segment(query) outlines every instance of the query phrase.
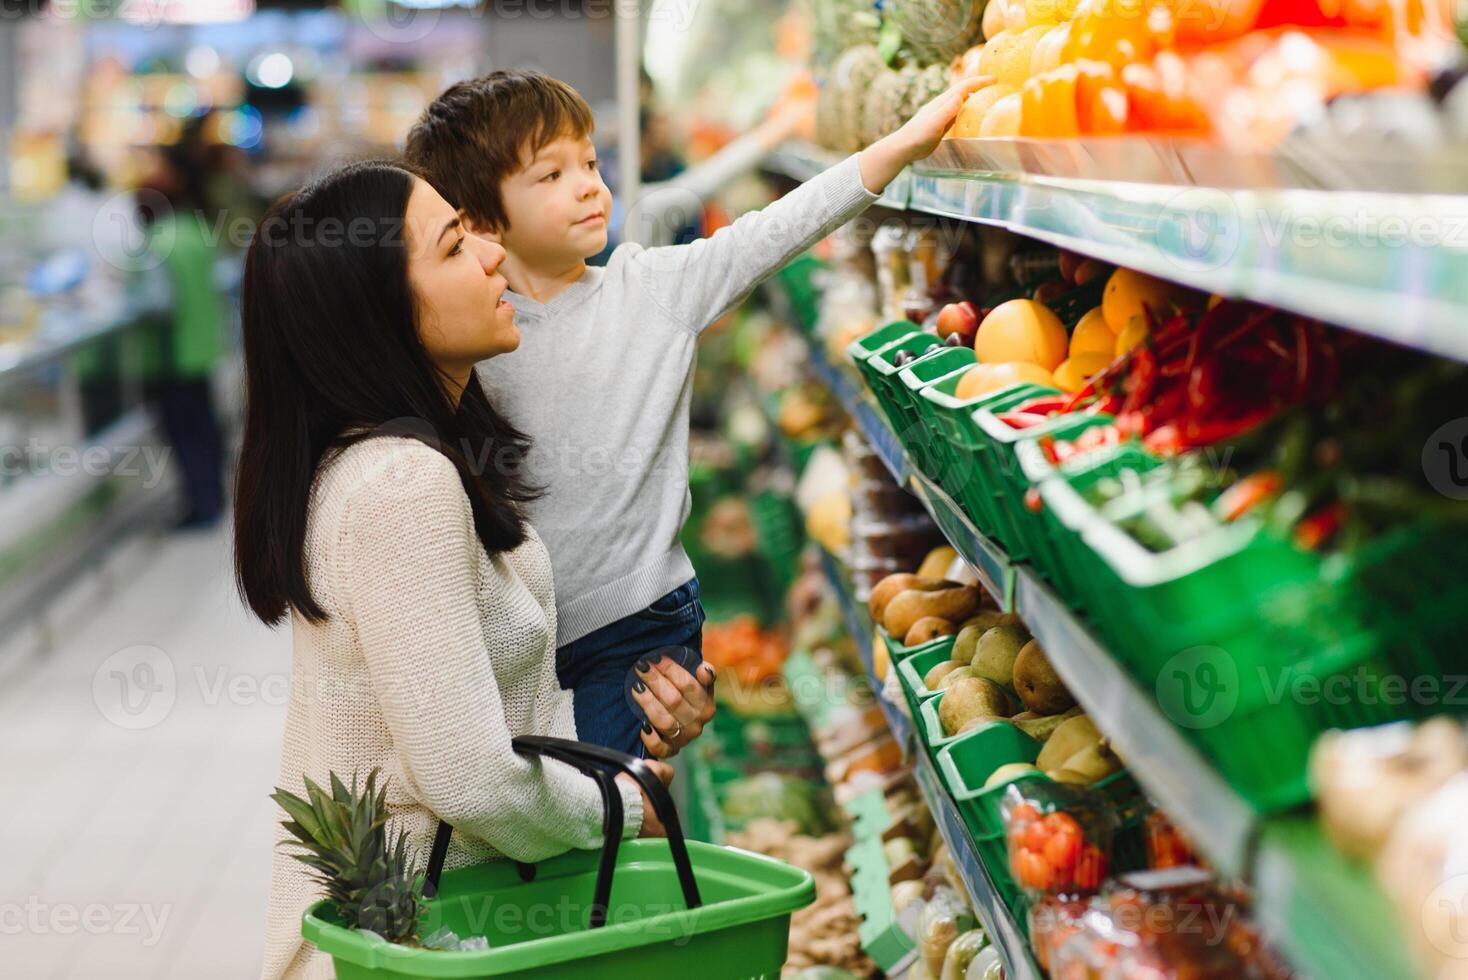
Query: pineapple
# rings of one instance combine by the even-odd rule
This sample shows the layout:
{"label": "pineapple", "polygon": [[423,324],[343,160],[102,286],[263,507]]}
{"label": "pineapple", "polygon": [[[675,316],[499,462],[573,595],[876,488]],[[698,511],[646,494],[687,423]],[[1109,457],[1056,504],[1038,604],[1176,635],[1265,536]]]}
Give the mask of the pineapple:
{"label": "pineapple", "polygon": [[959,55],[979,39],[984,0],[886,0],[883,11],[897,25],[907,46],[920,60],[946,62]]}
{"label": "pineapple", "polygon": [[851,151],[860,150],[863,146],[864,113],[863,109],[875,79],[888,70],[884,61],[874,45],[863,45],[846,50],[833,67],[829,84],[837,86],[836,100],[838,108],[832,114],[841,120],[841,145],[836,148]]}
{"label": "pineapple", "polygon": [[934,64],[922,69],[908,89],[908,94],[903,113],[903,122],[910,118],[924,105],[944,92],[950,85],[948,68],[944,65]]}
{"label": "pineapple", "polygon": [[916,68],[906,67],[898,71],[889,70],[879,75],[872,83],[865,103],[861,133],[863,145],[868,145],[897,129],[906,119],[905,111],[909,90],[916,81],[918,74]]}
{"label": "pineapple", "polygon": [[292,856],[314,870],[316,878],[348,927],[370,930],[393,942],[417,945],[419,920],[424,908],[419,872],[408,859],[406,831],[400,831],[391,847],[387,838],[386,780],[381,791],[375,787],[379,770],[375,767],[367,776],[362,792],[358,794],[356,773],[349,789],[334,772],[330,774],[330,795],[308,777],[304,779],[309,801],[277,787],[271,798],[291,817],[281,823],[296,839],[282,842],[303,848]]}

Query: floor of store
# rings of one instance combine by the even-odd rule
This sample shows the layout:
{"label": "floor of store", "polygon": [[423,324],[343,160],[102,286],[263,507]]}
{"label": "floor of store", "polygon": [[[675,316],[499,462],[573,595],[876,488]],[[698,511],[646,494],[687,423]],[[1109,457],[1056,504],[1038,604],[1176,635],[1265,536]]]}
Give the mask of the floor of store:
{"label": "floor of store", "polygon": [[3,974],[31,978],[228,978],[258,976],[274,812],[266,794],[276,774],[290,659],[289,631],[271,631],[247,616],[234,591],[226,530],[134,542],[110,557],[104,570],[80,582],[53,606],[54,640],[40,654],[33,634],[0,648],[0,742],[7,746],[7,782],[35,796],[0,813],[0,835],[7,843],[5,878],[24,922],[5,929]]}

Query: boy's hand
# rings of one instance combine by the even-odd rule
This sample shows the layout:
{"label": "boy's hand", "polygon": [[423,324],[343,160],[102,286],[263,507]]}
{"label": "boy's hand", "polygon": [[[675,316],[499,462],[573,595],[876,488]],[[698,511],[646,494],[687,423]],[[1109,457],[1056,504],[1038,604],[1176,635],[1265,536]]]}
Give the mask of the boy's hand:
{"label": "boy's hand", "polygon": [[944,134],[952,125],[965,100],[975,91],[995,81],[994,76],[974,76],[961,80],[923,106],[899,129],[874,143],[859,154],[858,161],[862,182],[870,193],[879,193],[909,164],[927,157],[936,149]]}

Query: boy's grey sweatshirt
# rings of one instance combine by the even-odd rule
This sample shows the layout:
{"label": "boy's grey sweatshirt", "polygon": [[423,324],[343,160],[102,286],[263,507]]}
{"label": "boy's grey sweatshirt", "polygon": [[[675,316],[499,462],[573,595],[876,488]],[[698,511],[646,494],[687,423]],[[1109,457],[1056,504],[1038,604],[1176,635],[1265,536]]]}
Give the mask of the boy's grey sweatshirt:
{"label": "boy's grey sweatshirt", "polygon": [[480,363],[480,376],[490,402],[533,440],[525,475],[545,492],[525,510],[551,555],[558,612],[558,646],[643,609],[696,574],[678,539],[690,507],[688,480],[689,411],[697,339],[700,332],[786,263],[867,207],[876,199],[861,183],[856,156],[849,157],[758,212],[749,213],[707,238],[686,245],[647,249],[629,243],[617,247],[605,268],[589,267],[580,279],[544,304],[510,292],[522,339],[518,350]]}

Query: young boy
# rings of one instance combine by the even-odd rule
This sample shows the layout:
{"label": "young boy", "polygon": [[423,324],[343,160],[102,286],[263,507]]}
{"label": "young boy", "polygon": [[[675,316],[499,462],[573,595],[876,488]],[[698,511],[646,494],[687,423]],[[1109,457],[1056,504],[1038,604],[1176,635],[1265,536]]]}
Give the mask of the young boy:
{"label": "young boy", "polygon": [[[680,719],[649,708],[650,725],[642,724],[626,702],[626,686],[661,685],[678,673],[648,668],[647,655],[666,645],[700,648],[703,615],[695,572],[678,539],[691,504],[687,480],[690,394],[698,335],[766,277],[870,205],[904,166],[931,153],[978,79],[966,80],[922,108],[905,126],[766,207],[692,244],[650,249],[621,244],[603,269],[585,264],[606,246],[612,195],[598,174],[590,108],[572,87],[534,71],[498,71],[450,87],[428,108],[407,137],[406,156],[461,214],[466,230],[494,240],[508,252],[503,265],[522,338],[518,351],[479,366],[490,401],[534,441],[526,463],[529,479],[545,491],[527,510],[552,559],[558,608],[558,672],[562,688],[572,689],[579,737],[628,752],[683,744]],[[703,665],[698,679],[711,686],[713,668]]]}

